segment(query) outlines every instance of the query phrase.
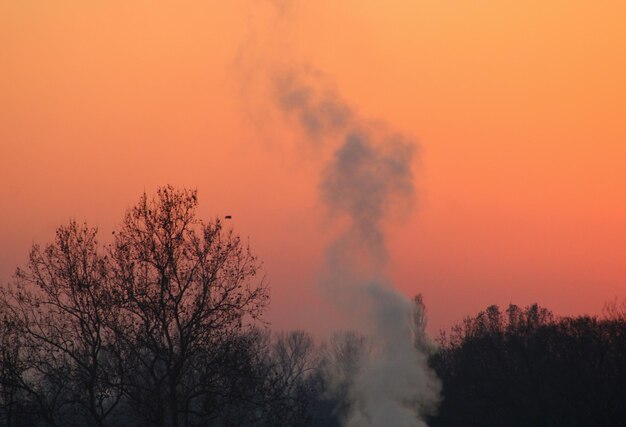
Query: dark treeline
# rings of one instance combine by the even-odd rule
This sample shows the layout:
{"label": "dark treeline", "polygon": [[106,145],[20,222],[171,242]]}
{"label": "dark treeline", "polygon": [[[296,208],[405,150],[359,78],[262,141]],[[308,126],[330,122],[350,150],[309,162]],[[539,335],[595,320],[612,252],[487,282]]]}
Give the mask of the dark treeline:
{"label": "dark treeline", "polygon": [[[59,228],[53,244],[32,247],[26,267],[18,270],[13,283],[2,287],[0,295],[0,426],[239,426],[303,426],[338,427],[351,409],[350,386],[362,360],[373,350],[366,338],[350,332],[337,334],[319,346],[306,331],[271,334],[261,319],[269,300],[264,278],[257,277],[260,264],[247,247],[218,220],[206,224],[196,218],[197,193],[165,186],[151,200],[145,195],[128,211],[108,246],[98,244],[96,229],[74,222]],[[459,324],[435,346],[426,338],[423,306],[419,296],[415,301],[415,345],[430,355],[430,363],[442,382],[443,397],[438,411],[430,414],[430,426],[619,426],[626,417],[626,307],[611,306],[606,317],[555,318],[549,311],[534,305],[523,310],[511,305],[504,313],[494,306]]]}
{"label": "dark treeline", "polygon": [[431,364],[443,382],[443,399],[438,412],[429,422],[432,426],[622,426],[626,420],[626,300],[623,306],[612,305],[603,319],[586,316],[557,318],[549,311],[536,305],[522,309],[512,304],[503,312],[496,306],[492,306],[454,327],[450,336],[442,335],[439,351],[431,357]]}

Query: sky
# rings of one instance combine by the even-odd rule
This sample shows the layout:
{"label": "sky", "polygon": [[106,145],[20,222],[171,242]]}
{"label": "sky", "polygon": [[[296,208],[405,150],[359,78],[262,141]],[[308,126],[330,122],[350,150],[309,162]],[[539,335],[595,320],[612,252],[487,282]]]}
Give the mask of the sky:
{"label": "sky", "polygon": [[402,294],[423,294],[433,334],[490,305],[541,303],[558,314],[600,313],[604,302],[626,295],[626,29],[626,3],[621,1],[395,0],[235,0],[231,1],[65,0],[2,0],[0,10],[0,283],[9,283],[16,267],[25,265],[31,244],[51,242],[56,228],[73,218],[99,227],[103,244],[141,194],[166,184],[197,189],[203,219],[232,214],[231,224],[264,263],[264,273],[271,287],[271,305],[266,317],[274,329],[303,328],[319,332],[333,327],[317,287],[325,249],[342,227],[321,203],[318,189],[325,153],[293,143],[302,136],[276,112],[262,78],[273,65],[308,67],[323,77],[359,117],[383,123],[418,142],[413,171],[417,197],[412,210],[394,215],[385,225],[389,256],[389,274]]}

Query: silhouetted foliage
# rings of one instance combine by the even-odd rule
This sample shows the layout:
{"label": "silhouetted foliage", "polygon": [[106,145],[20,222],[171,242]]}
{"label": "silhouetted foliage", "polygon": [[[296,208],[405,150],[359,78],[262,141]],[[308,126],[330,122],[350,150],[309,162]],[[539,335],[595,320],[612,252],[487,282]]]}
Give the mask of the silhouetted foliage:
{"label": "silhouetted foliage", "polygon": [[22,384],[24,376],[25,364],[21,357],[21,343],[20,336],[15,323],[6,312],[7,307],[3,305],[0,309],[1,317],[0,326],[0,425],[9,426],[24,426],[28,425],[33,421],[26,415],[30,412],[28,406],[29,402],[28,397],[24,394]]}
{"label": "silhouetted foliage", "polygon": [[607,320],[621,321],[626,322],[626,298],[619,300],[617,298],[613,300],[606,303],[603,310],[604,316]]}
{"label": "silhouetted foliage", "polygon": [[120,284],[116,297],[122,311],[112,327],[121,345],[121,357],[133,363],[132,375],[127,376],[126,389],[135,406],[143,409],[145,421],[152,425],[182,425],[187,425],[195,419],[210,419],[215,416],[223,399],[212,399],[213,404],[209,406],[207,396],[224,394],[223,385],[232,380],[223,378],[223,364],[239,353],[240,337],[247,327],[247,320],[255,320],[266,306],[267,294],[264,285],[250,285],[249,280],[255,276],[259,266],[256,259],[232,232],[223,232],[221,221],[206,224],[195,217],[196,193],[189,191],[178,192],[167,186],[159,190],[155,199],[149,201],[144,194],[138,205],[129,210],[121,228],[117,233],[111,253],[115,281]]}
{"label": "silhouetted foliage", "polygon": [[3,304],[13,334],[17,334],[19,365],[19,388],[27,396],[41,418],[51,425],[74,424],[88,424],[102,426],[122,397],[119,366],[111,352],[115,337],[105,325],[108,319],[117,316],[117,307],[111,303],[107,260],[99,253],[95,230],[71,221],[70,226],[58,228],[55,242],[42,248],[36,244],[31,251],[27,270],[18,269],[14,288],[4,293]]}
{"label": "silhouetted foliage", "polygon": [[437,415],[430,420],[433,426],[616,426],[626,420],[626,323],[618,320],[602,320],[587,316],[557,319],[547,310],[536,305],[522,309],[513,304],[503,313],[495,305],[455,326],[450,336],[442,336],[440,351],[430,359],[443,384],[444,399]]}
{"label": "silhouetted foliage", "polygon": [[[264,280],[256,278],[261,264],[233,232],[224,230],[221,220],[206,223],[196,218],[197,192],[169,187],[160,188],[153,199],[143,195],[138,204],[128,210],[110,245],[102,247],[97,241],[97,229],[73,222],[58,228],[55,241],[45,246],[33,245],[26,267],[18,270],[11,285],[0,289],[0,426],[113,426],[340,427],[355,407],[354,385],[364,364],[376,349],[368,338],[351,331],[336,334],[318,347],[306,331],[271,333],[257,323],[269,300]],[[537,304],[523,309],[511,304],[504,312],[494,305],[462,322],[434,343],[426,334],[426,309],[420,295],[414,298],[413,337],[416,351],[428,356],[443,385],[443,401],[436,415],[430,406],[418,412],[430,415],[430,426],[617,426],[626,418],[626,300],[607,303],[604,317],[558,318]]]}
{"label": "silhouetted foliage", "polygon": [[244,395],[236,386],[246,386],[253,361],[250,356],[248,335],[267,303],[267,291],[263,281],[253,281],[259,267],[257,260],[232,232],[223,230],[220,220],[206,224],[196,218],[197,192],[163,187],[152,200],[144,194],[137,205],[129,210],[111,245],[104,249],[97,243],[97,230],[74,222],[58,229],[55,242],[44,247],[33,246],[26,269],[18,269],[13,286],[2,289],[0,336],[3,346],[0,356],[0,421],[6,425],[16,425],[27,418],[30,425],[131,425],[186,426],[204,424],[218,416],[223,407]]}

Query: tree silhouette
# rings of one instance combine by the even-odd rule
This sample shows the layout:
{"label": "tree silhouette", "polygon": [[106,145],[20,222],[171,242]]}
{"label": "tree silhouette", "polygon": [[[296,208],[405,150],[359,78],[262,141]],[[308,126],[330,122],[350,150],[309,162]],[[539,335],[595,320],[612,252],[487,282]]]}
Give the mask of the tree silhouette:
{"label": "tree silhouette", "polygon": [[1,415],[10,426],[31,413],[34,424],[63,425],[130,425],[189,426],[215,418],[220,409],[242,395],[235,385],[242,385],[251,368],[249,332],[266,307],[268,295],[263,279],[254,280],[259,268],[259,262],[232,232],[224,230],[220,221],[205,223],[196,218],[197,195],[195,191],[177,190],[169,186],[159,189],[152,200],[144,194],[137,205],[128,211],[108,248],[99,247],[96,229],[72,221],[68,226],[59,227],[54,243],[42,247],[33,245],[26,269],[18,269],[13,286],[2,289],[0,337],[4,345],[0,357]]}
{"label": "tree silhouette", "polygon": [[133,369],[126,385],[128,393],[134,404],[144,408],[147,420],[157,425],[188,425],[192,418],[210,417],[218,408],[206,406],[206,395],[221,394],[222,364],[232,352],[236,353],[240,335],[264,310],[268,296],[263,281],[251,283],[259,268],[257,260],[233,233],[224,231],[220,219],[206,224],[196,218],[197,195],[195,191],[178,191],[171,187],[159,188],[155,198],[149,200],[144,193],[137,205],[128,211],[121,227],[116,234],[111,253],[118,293],[116,299],[121,308],[120,316],[113,326],[119,341],[124,359],[130,361]]}
{"label": "tree silhouette", "polygon": [[618,320],[603,320],[587,316],[556,318],[546,309],[533,305],[523,310],[512,304],[503,314],[497,306],[492,306],[456,326],[450,336],[441,336],[439,352],[431,358],[431,363],[442,380],[444,399],[438,414],[429,421],[434,426],[619,426],[626,417],[624,405],[626,377],[626,322]]}
{"label": "tree silhouette", "polygon": [[[220,219],[206,223],[197,218],[197,192],[168,186],[159,189],[153,198],[143,194],[136,205],[129,209],[108,246],[98,244],[97,229],[73,221],[57,230],[55,241],[45,246],[33,245],[26,267],[18,269],[12,284],[0,287],[0,426],[123,426],[339,427],[356,404],[353,386],[363,365],[376,350],[369,339],[354,332],[337,333],[319,347],[306,331],[272,334],[258,320],[268,304],[268,291],[263,278],[257,277],[261,264],[233,232],[225,229]],[[428,408],[430,426],[617,426],[626,418],[626,327],[624,303],[616,301],[607,304],[603,317],[558,317],[536,304],[523,308],[511,304],[505,311],[494,305],[463,321],[434,343],[426,334],[426,310],[420,295],[415,298],[412,328],[415,350],[427,355],[443,386],[443,401],[436,414]]]}
{"label": "tree silhouette", "polygon": [[121,374],[111,349],[114,338],[105,324],[119,313],[110,298],[109,267],[107,259],[100,254],[96,236],[97,230],[72,221],[69,225],[58,229],[55,242],[42,248],[38,245],[33,246],[26,269],[17,269],[15,287],[5,292],[3,296],[4,309],[19,343],[22,358],[21,365],[20,386],[38,407],[38,412],[48,423],[55,425],[70,420],[102,426],[121,399]]}

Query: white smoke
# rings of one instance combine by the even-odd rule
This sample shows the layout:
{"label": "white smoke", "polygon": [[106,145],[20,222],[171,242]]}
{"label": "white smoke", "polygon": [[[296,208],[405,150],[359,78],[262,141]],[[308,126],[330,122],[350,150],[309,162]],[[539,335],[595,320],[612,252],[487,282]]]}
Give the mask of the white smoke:
{"label": "white smoke", "polygon": [[[349,410],[343,422],[346,427],[425,427],[424,416],[436,409],[440,393],[440,383],[427,363],[429,345],[414,340],[426,340],[421,324],[416,326],[414,320],[424,318],[413,311],[420,308],[396,290],[385,273],[388,257],[383,223],[393,219],[395,211],[411,208],[415,194],[412,167],[416,146],[412,140],[381,125],[363,120],[339,95],[323,74],[308,66],[282,68],[270,59],[263,71],[269,73],[272,99],[289,123],[300,130],[301,143],[320,148],[331,148],[335,153],[325,163],[319,186],[320,197],[332,215],[349,219],[348,228],[327,248],[325,274],[322,283],[323,291],[338,310],[353,317],[351,326],[360,325],[359,332],[367,336],[369,350],[359,359],[359,366],[349,377],[346,393],[349,400]],[[286,10],[293,7],[294,1],[281,0],[276,3],[279,19],[285,19]],[[254,60],[256,75],[260,73],[263,60]],[[319,149],[320,156],[329,150]],[[336,379],[345,384],[346,377]]]}
{"label": "white smoke", "polygon": [[320,184],[321,198],[333,214],[349,216],[350,225],[328,248],[324,289],[329,298],[340,310],[353,313],[373,348],[362,361],[349,386],[350,411],[344,422],[346,427],[384,426],[405,427],[424,426],[423,416],[434,409],[439,399],[439,383],[427,363],[428,355],[422,350],[425,346],[415,344],[414,305],[395,289],[384,273],[388,257],[384,236],[383,221],[389,217],[394,208],[410,206],[414,195],[413,175],[411,167],[415,147],[411,140],[366,124],[334,93],[324,89],[323,81],[316,87],[310,76],[300,76],[293,70],[276,78],[276,104],[303,129],[306,136],[315,143],[338,144],[333,157],[326,165]]}

